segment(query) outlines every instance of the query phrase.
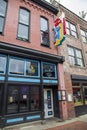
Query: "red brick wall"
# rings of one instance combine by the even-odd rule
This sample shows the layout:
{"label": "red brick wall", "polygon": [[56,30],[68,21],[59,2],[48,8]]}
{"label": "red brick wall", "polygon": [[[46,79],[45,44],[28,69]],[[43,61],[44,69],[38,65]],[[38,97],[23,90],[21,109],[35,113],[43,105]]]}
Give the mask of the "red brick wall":
{"label": "red brick wall", "polygon": [[[54,18],[54,13],[53,15],[50,11],[43,9],[45,8],[42,8],[37,5],[34,5],[36,4],[29,1],[28,3],[24,2],[21,0],[8,0],[8,5],[6,19],[4,31],[4,36],[0,36],[0,41],[13,44],[20,46],[27,47],[25,48],[30,48],[38,50],[45,52],[51,53],[53,54],[57,54],[56,46],[55,48],[54,45],[54,41],[53,32],[52,30],[54,26],[53,24]],[[26,42],[19,40],[15,39],[17,38],[18,19],[19,11],[20,6],[21,7],[23,7],[29,10],[30,12],[30,42]],[[50,48],[44,47],[40,45],[40,16],[43,16],[48,19],[49,24],[50,44]]]}
{"label": "red brick wall", "polygon": [[[70,74],[66,72],[65,73],[64,77],[65,75],[65,83],[67,96],[67,100],[68,100],[68,94],[74,95],[73,94],[72,87],[72,82],[71,81]],[[68,113],[68,118],[76,117],[75,116],[74,103],[73,101],[71,102],[67,101],[67,106],[68,110],[67,109]],[[73,96],[72,97],[73,100]]]}

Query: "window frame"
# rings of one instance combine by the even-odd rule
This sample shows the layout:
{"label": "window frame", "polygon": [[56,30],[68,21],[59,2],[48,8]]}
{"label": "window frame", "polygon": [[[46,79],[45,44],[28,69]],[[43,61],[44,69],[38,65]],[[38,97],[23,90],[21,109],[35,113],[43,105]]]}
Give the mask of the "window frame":
{"label": "window frame", "polygon": [[0,35],[4,35],[4,31],[6,19],[7,10],[8,4],[8,0],[5,0],[6,3],[5,14],[6,15],[2,16],[0,14],[0,18],[3,18],[3,22],[4,20],[3,25],[2,32],[0,32]]}
{"label": "window frame", "polygon": [[[46,47],[50,47],[50,40],[49,27],[49,22],[47,18],[43,16],[40,16],[40,41],[41,45]],[[48,43],[45,43],[41,42],[41,33],[46,31],[41,30],[41,18],[47,21],[47,29],[48,29],[46,33],[48,34]]]}
{"label": "window frame", "polygon": [[[51,63],[47,62],[42,62],[42,77],[45,79],[57,79],[57,68],[56,64]],[[43,76],[43,66],[44,64],[48,65],[46,64],[51,65],[53,65],[55,70],[55,77],[47,77]]]}
{"label": "window frame", "polygon": [[0,54],[0,57],[5,57],[5,61],[4,68],[4,72],[0,72],[0,74],[6,74],[6,69],[7,57],[6,55]]}
{"label": "window frame", "polygon": [[[26,9],[28,8],[20,7],[19,9],[18,22],[17,37],[17,39],[20,40],[27,42],[30,42],[30,10]],[[29,14],[29,20],[28,25],[21,22],[20,21],[20,11],[21,9],[28,12]],[[18,37],[19,25],[22,25],[28,28],[28,35],[27,39],[19,36]]]}
{"label": "window frame", "polygon": [[[67,47],[70,48],[72,48],[74,53],[74,56],[73,56],[68,53],[68,57],[71,56],[69,57],[74,57],[75,63],[76,64],[71,64],[69,59],[70,66],[71,65],[76,65],[74,66],[84,67],[84,61],[82,53],[82,50],[68,45]],[[76,51],[80,51],[81,55],[82,58],[76,56]],[[77,58],[78,59],[80,59],[81,60],[83,65],[82,66],[78,64]]]}
{"label": "window frame", "polygon": [[[86,44],[87,44],[87,30],[86,32],[84,29],[80,29],[81,36],[82,38],[82,42]],[[86,36],[82,35],[81,31],[83,31],[85,35]],[[84,38],[86,39],[86,42],[83,41],[83,37]]]}
{"label": "window frame", "polygon": [[[31,77],[38,78],[40,77],[40,62],[37,60],[25,59],[18,57],[10,56],[9,59],[9,67],[8,71],[9,69],[8,74],[12,76],[12,75],[15,76],[27,77]],[[10,59],[14,59],[24,61],[24,74],[23,75],[17,74],[11,74],[10,71]],[[26,65],[29,60],[30,62],[33,61],[37,63],[38,65],[38,76],[34,76],[26,75]]]}
{"label": "window frame", "polygon": [[[76,28],[76,25],[72,23],[67,20],[66,21],[67,22],[69,27],[66,26],[66,31],[68,29],[69,30],[69,34],[66,34],[74,37],[74,38],[78,38],[78,34],[77,34],[77,28]],[[75,27],[75,30],[73,30],[71,29],[71,25],[73,25]],[[76,34],[76,37],[71,33],[74,32]],[[75,30],[76,30],[76,31]]]}
{"label": "window frame", "polygon": [[[14,114],[18,114],[28,112],[36,112],[41,111],[41,103],[40,94],[41,88],[40,90],[40,85],[32,85],[34,86],[25,84],[19,85],[13,84],[15,85],[11,84],[9,85],[8,85],[7,89],[7,93],[6,106],[6,112],[7,116],[9,113],[9,115]],[[18,94],[16,95],[18,95],[17,100],[18,102],[17,107],[17,111],[15,112],[8,112],[8,108],[9,102],[8,103],[9,97],[13,97],[11,94],[11,96],[9,95],[9,91],[11,87],[12,87],[18,90]],[[34,109],[36,110],[33,109],[32,111],[31,106],[31,102],[32,88],[33,88],[36,87],[38,88],[39,95],[38,93],[39,101],[39,109]],[[25,86],[27,86],[29,91],[28,90],[27,99],[28,103],[27,101],[28,105],[26,106],[29,107],[25,110],[24,108],[24,111],[21,111],[20,103],[21,99],[20,101],[22,93],[21,92],[23,86],[27,87]],[[27,94],[22,94],[25,95]]]}
{"label": "window frame", "polygon": [[8,73],[9,75],[18,76],[24,76],[25,75],[25,71],[24,74],[16,74],[10,73],[10,66],[11,62],[10,64],[10,59],[14,59],[24,61],[24,67],[25,65],[25,60],[21,58],[17,57],[11,57],[13,56],[9,57],[9,66]]}

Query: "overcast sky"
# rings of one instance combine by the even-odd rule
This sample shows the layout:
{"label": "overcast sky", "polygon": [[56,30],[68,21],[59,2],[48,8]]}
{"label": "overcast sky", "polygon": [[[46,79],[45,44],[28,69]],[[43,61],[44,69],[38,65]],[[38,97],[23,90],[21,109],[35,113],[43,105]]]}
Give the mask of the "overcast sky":
{"label": "overcast sky", "polygon": [[[60,4],[61,4],[66,7],[70,10],[77,14],[78,16],[80,11],[81,12],[83,9],[86,13],[87,11],[87,0],[60,0]],[[87,19],[87,14],[86,16],[86,21]],[[48,1],[50,0],[46,0]]]}

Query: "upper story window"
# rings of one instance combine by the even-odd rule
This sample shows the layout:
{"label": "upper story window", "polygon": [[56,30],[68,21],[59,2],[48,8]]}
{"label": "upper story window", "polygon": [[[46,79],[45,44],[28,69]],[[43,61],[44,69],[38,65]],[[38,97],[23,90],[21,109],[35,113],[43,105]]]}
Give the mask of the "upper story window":
{"label": "upper story window", "polygon": [[68,51],[69,59],[71,65],[82,66],[80,67],[84,66],[83,63],[83,59],[81,50],[71,47],[68,47]]}
{"label": "upper story window", "polygon": [[45,77],[50,78],[56,78],[57,77],[56,72],[56,65],[55,64],[47,63],[43,62],[43,77],[47,78]]}
{"label": "upper story window", "polygon": [[87,43],[87,32],[83,30],[80,29],[81,33],[82,39],[83,42]]}
{"label": "upper story window", "polygon": [[20,39],[25,41],[29,41],[29,31],[30,25],[29,27],[30,23],[30,20],[29,22],[30,16],[30,14],[28,10],[21,8],[20,9],[19,16],[18,29],[18,37],[17,35],[18,39]]}
{"label": "upper story window", "polygon": [[41,35],[41,45],[48,46],[49,48],[49,33],[48,20],[42,17],[40,18],[41,28],[40,27]]}
{"label": "upper story window", "polygon": [[73,37],[77,38],[77,34],[76,27],[75,25],[67,21],[66,22],[67,34],[70,35],[75,36]]}
{"label": "upper story window", "polygon": [[3,33],[5,20],[6,14],[7,3],[6,0],[0,0],[0,34],[2,34]]}
{"label": "upper story window", "polygon": [[5,74],[6,68],[6,56],[0,55],[0,73]]}

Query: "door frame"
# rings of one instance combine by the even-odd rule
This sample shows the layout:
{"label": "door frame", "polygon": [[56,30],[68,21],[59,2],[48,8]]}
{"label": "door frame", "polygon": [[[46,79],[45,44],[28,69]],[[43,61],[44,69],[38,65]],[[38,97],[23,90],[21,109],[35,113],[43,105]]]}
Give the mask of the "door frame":
{"label": "door frame", "polygon": [[[52,88],[44,88],[44,118],[51,118],[51,117],[54,117],[54,107],[53,107],[53,91]],[[47,103],[48,101],[47,101],[47,98],[45,97],[45,94],[47,95],[47,90],[51,90],[51,105],[52,105],[52,108],[49,108],[47,109]],[[50,115],[47,115],[47,113],[46,112],[52,112],[52,114],[50,113]],[[45,109],[46,109],[46,110]],[[47,111],[46,111],[47,110]]]}

